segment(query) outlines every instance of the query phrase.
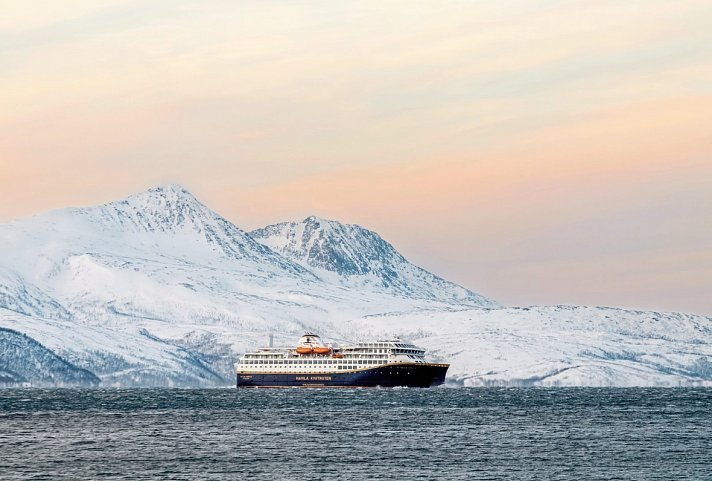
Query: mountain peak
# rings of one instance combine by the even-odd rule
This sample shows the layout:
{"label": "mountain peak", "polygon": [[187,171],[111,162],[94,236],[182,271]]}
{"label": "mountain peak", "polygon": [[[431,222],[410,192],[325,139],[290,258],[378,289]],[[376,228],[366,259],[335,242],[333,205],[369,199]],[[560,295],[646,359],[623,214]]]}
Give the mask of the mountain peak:
{"label": "mountain peak", "polygon": [[[254,268],[254,272],[266,276],[281,275],[303,279],[314,280],[315,276],[299,265],[280,256],[253,239],[244,231],[203,204],[185,188],[174,183],[151,188],[108,203],[91,207],[60,209],[7,228],[14,228],[42,239],[50,232],[59,257],[65,259],[77,252],[110,254],[116,258],[123,257],[126,252],[140,252],[144,259],[151,259],[155,253],[184,259],[189,262],[220,262],[229,259]],[[2,283],[0,283],[0,297],[2,297]]]}
{"label": "mountain peak", "polygon": [[306,222],[327,223],[340,223],[340,222],[328,219],[323,218],[315,215],[311,215],[307,217],[301,222],[308,223]]}
{"label": "mountain peak", "polygon": [[261,262],[273,265],[290,274],[304,275],[306,271],[302,267],[283,258],[258,243],[242,230],[200,202],[195,196],[182,186],[177,184],[169,184],[151,188],[120,200],[89,209],[86,213],[93,219],[111,226],[118,227],[121,232],[143,232],[168,234],[173,240],[179,236],[193,244],[198,241],[235,259],[248,259],[253,262]]}
{"label": "mountain peak", "polygon": [[119,225],[124,229],[131,231],[153,231],[176,232],[181,229],[190,228],[202,232],[208,224],[212,224],[220,217],[202,203],[185,188],[176,184],[161,185],[130,195],[126,198],[84,210],[86,214],[92,217],[98,216],[102,221]]}
{"label": "mountain peak", "polygon": [[160,195],[167,195],[179,197],[186,197],[196,199],[195,195],[182,185],[177,183],[170,183],[153,187],[146,190],[147,193],[152,193]]}
{"label": "mountain peak", "polygon": [[131,195],[119,202],[129,201],[144,202],[156,202],[168,207],[174,207],[177,205],[189,203],[198,205],[205,207],[194,195],[185,188],[178,184],[167,184],[154,187],[148,189]]}
{"label": "mountain peak", "polygon": [[188,190],[181,184],[175,183],[169,183],[167,184],[160,185],[148,190],[160,190],[171,191],[190,194]]}
{"label": "mountain peak", "polygon": [[311,225],[317,227],[322,227],[326,226],[331,227],[337,227],[343,225],[347,225],[335,220],[327,219],[313,215],[312,215],[305,218],[302,222],[302,224],[307,225]]}
{"label": "mountain peak", "polygon": [[289,222],[271,225],[248,233],[251,237],[276,252],[328,278],[336,277],[341,284],[357,288],[369,287],[408,297],[450,302],[465,303],[493,307],[496,303],[458,285],[445,280],[410,263],[389,243],[372,231],[355,224],[343,224],[337,221],[310,216],[300,222]]}

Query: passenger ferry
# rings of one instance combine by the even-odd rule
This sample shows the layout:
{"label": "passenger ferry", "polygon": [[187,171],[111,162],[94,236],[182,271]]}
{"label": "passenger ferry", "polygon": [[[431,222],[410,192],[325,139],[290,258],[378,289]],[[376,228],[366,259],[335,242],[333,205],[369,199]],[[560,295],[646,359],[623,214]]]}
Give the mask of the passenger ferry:
{"label": "passenger ferry", "polygon": [[443,384],[449,364],[428,363],[425,359],[425,350],[397,339],[362,342],[341,348],[324,344],[318,335],[306,332],[294,348],[284,348],[270,347],[265,347],[244,355],[236,365],[237,373],[237,387],[394,387],[398,386],[419,387],[429,387]]}

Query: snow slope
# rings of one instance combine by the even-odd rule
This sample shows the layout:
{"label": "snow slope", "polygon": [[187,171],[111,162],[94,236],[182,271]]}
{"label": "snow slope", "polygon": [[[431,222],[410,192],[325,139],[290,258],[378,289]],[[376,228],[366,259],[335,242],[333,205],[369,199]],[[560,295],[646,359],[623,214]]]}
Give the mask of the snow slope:
{"label": "snow slope", "polygon": [[406,312],[368,316],[358,321],[356,330],[367,336],[389,333],[400,335],[428,349],[437,359],[452,363],[447,377],[452,384],[468,386],[655,386],[712,385],[712,318],[694,315],[618,309],[601,307],[559,306],[528,307],[486,310],[464,310]]}
{"label": "snow slope", "polygon": [[432,274],[410,263],[391,245],[374,232],[357,225],[340,223],[311,216],[300,222],[288,222],[272,225],[250,232],[250,236],[276,252],[304,266],[324,279],[335,280],[345,286],[355,289],[371,289],[384,290],[393,294],[415,298],[472,305],[482,307],[498,307],[498,303]]}
{"label": "snow slope", "polygon": [[[0,324],[3,328],[22,333],[52,352],[74,369],[80,369],[100,378],[104,385],[129,386],[209,386],[228,382],[210,368],[210,364],[193,353],[156,338],[144,330],[135,334],[85,325],[79,326],[70,321],[40,319],[20,315],[0,308]],[[10,344],[0,341],[0,359],[11,359],[13,350]],[[46,383],[48,376],[24,376],[29,381]],[[71,380],[64,376],[61,383],[70,384]],[[26,361],[25,366],[34,364]],[[83,380],[78,384],[87,384]]]}
{"label": "snow slope", "polygon": [[0,328],[0,367],[0,385],[32,382],[36,385],[79,385],[90,386],[100,384],[100,379],[91,372],[73,365],[25,334],[10,329]]}
{"label": "snow slope", "polygon": [[[90,371],[106,385],[208,386],[233,384],[233,363],[242,352],[263,344],[270,332],[280,344],[290,345],[307,329],[336,342],[397,334],[429,349],[436,358],[453,362],[448,379],[452,385],[668,385],[710,383],[710,318],[678,314],[570,307],[499,308],[496,303],[412,265],[377,234],[360,227],[310,217],[301,223],[277,224],[248,234],[202,204],[181,186],[166,186],[135,194],[123,200],[85,209],[64,209],[0,225],[0,327],[22,334],[74,367]],[[18,358],[25,370],[7,360],[18,359],[15,334],[0,341],[0,376],[6,380],[47,380],[41,374],[30,375],[35,357]]]}
{"label": "snow slope", "polygon": [[[263,340],[269,330],[297,336],[305,329],[337,334],[340,321],[383,311],[387,305],[408,309],[441,304],[402,294],[396,298],[386,290],[356,291],[322,280],[311,271],[253,240],[249,235],[200,203],[181,186],[166,186],[133,195],[127,199],[85,209],[62,209],[0,226],[0,307],[34,320],[26,325],[49,326],[48,320],[66,321],[87,328],[103,328],[124,336],[138,337],[137,346],[145,346],[143,332],[182,348],[211,363],[223,383],[232,376],[232,364],[241,352]],[[103,379],[134,383],[156,383],[156,374],[141,367],[131,379],[124,377],[117,366],[117,375],[105,371]],[[79,341],[60,332],[54,346],[70,346]],[[0,312],[0,326],[18,324]],[[176,376],[170,382],[190,382],[194,375]],[[100,348],[109,356],[115,356],[107,341]],[[189,359],[173,367],[190,371]],[[162,356],[155,357],[156,365],[166,365]],[[142,357],[141,366],[150,365],[150,358]]]}

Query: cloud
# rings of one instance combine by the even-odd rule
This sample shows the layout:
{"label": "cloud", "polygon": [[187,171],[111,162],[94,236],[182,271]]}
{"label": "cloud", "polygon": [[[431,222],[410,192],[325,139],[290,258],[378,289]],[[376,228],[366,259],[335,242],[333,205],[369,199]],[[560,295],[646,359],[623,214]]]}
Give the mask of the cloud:
{"label": "cloud", "polygon": [[[568,289],[547,266],[537,276],[553,275],[552,282],[532,281],[528,260],[559,266],[588,265],[586,258],[642,271],[642,262],[626,261],[622,253],[640,243],[655,266],[663,245],[683,257],[709,239],[710,195],[700,180],[710,177],[712,90],[712,12],[707,1],[488,2],[345,2],[119,1],[18,2],[5,9],[0,29],[0,220],[64,205],[92,204],[164,181],[180,181],[246,227],[315,213],[374,226],[430,268],[500,298],[511,288],[523,302],[549,298],[542,293]],[[702,271],[687,274],[689,292],[697,292]],[[707,300],[689,304],[696,309],[712,309]],[[656,298],[647,291],[634,302]],[[673,262],[659,264],[673,274]],[[578,276],[585,287],[585,269]]]}

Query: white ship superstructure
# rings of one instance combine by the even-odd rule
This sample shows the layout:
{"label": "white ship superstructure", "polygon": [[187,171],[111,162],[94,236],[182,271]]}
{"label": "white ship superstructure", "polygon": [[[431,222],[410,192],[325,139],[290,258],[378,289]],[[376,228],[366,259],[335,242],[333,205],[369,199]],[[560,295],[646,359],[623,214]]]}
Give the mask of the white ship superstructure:
{"label": "white ship superstructure", "polygon": [[[241,376],[246,380],[254,380],[256,376],[266,376],[275,383],[286,382],[291,385],[303,379],[274,375],[295,375],[344,374],[374,370],[379,382],[383,382],[382,375],[386,373],[404,373],[409,377],[416,373],[411,367],[442,367],[447,365],[428,363],[425,358],[425,350],[399,339],[387,339],[370,342],[361,342],[341,348],[323,343],[318,335],[307,332],[300,339],[295,348],[265,347],[245,354],[237,364],[238,384]],[[397,371],[387,369],[399,366]]]}

